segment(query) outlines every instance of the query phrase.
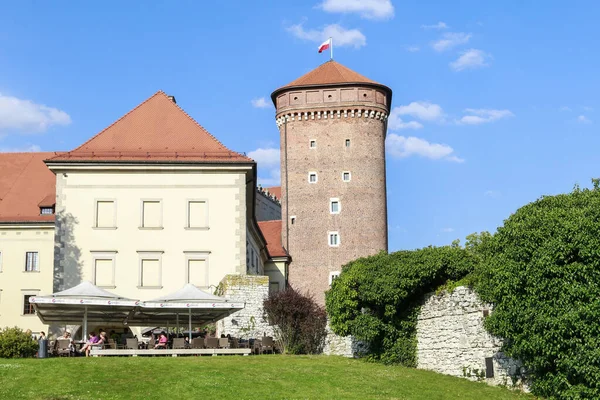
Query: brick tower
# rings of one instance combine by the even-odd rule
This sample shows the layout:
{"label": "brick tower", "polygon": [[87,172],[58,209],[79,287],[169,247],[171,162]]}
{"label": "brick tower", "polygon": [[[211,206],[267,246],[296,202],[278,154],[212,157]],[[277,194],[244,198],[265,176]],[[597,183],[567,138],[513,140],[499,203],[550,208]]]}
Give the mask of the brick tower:
{"label": "brick tower", "polygon": [[324,304],[324,293],[344,264],[359,257],[372,255],[387,249],[387,218],[385,152],[385,139],[392,94],[390,89],[355,72],[334,61],[328,61],[300,78],[274,91],[271,96],[276,108],[276,121],[280,131],[281,144],[282,240],[292,258],[289,270],[289,283],[298,290],[311,292],[319,303]]}

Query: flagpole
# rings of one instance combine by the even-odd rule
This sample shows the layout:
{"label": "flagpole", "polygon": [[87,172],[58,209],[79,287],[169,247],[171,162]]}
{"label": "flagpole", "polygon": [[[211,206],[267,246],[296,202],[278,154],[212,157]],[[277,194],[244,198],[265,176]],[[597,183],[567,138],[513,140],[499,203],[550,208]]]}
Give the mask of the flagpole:
{"label": "flagpole", "polygon": [[333,39],[334,38],[330,37],[330,60],[333,60]]}

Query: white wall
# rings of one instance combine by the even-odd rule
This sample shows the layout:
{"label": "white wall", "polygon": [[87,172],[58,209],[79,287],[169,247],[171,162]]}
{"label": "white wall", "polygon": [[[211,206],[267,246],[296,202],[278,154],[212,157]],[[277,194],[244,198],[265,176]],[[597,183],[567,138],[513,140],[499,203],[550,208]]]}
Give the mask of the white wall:
{"label": "white wall", "polygon": [[[48,326],[44,325],[35,314],[24,315],[24,295],[40,295],[52,293],[54,248],[54,225],[40,226],[19,226],[2,224],[0,228],[0,251],[1,255],[0,264],[0,328],[18,326],[24,330],[30,329],[33,333],[37,334],[41,331],[48,332]],[[25,255],[27,251],[39,253],[39,272],[25,272]]]}
{"label": "white wall", "polygon": [[[61,281],[64,288],[84,280],[94,280],[93,272],[94,256],[100,252],[115,255],[114,285],[108,287],[111,291],[130,298],[146,300],[178,290],[186,283],[186,258],[192,253],[207,254],[209,274],[208,286],[216,286],[226,274],[246,272],[245,226],[246,200],[246,173],[243,169],[218,171],[198,171],[174,168],[158,170],[121,171],[83,171],[79,170],[57,171],[57,211],[59,222],[59,241],[63,248],[58,268],[62,272]],[[160,285],[156,288],[139,287],[140,263],[140,252],[160,254],[162,270]],[[188,199],[205,199],[208,204],[208,227],[204,229],[190,229],[186,227],[187,203]],[[162,229],[141,229],[141,199],[159,199],[162,203]],[[116,205],[116,229],[95,228],[95,202],[102,199],[114,200]]]}

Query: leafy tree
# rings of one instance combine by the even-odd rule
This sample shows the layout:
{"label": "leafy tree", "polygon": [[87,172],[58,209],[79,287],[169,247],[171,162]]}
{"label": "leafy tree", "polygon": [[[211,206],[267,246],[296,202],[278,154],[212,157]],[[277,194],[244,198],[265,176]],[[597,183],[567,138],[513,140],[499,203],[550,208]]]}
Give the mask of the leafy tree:
{"label": "leafy tree", "polygon": [[299,354],[317,354],[322,352],[326,335],[327,316],[324,309],[317,304],[311,296],[303,295],[290,287],[285,290],[270,294],[263,304],[267,319],[274,328],[275,339],[284,353]]}
{"label": "leafy tree", "polygon": [[390,254],[383,253],[370,257],[358,259],[344,266],[340,275],[333,283],[331,288],[326,294],[326,306],[332,330],[339,335],[351,335],[369,344],[370,359],[387,363],[397,363],[409,366],[416,366],[416,325],[419,308],[423,295],[434,290],[449,279],[458,280],[473,271],[478,258],[464,249],[454,245],[442,247],[432,247],[411,251],[401,251]]}
{"label": "leafy tree", "polygon": [[506,339],[504,349],[508,355],[522,361],[532,381],[531,389],[536,395],[560,399],[600,399],[600,192],[595,181],[593,190],[575,188],[572,193],[545,197],[523,207],[509,217],[493,237],[486,239],[486,250],[484,260],[478,273],[477,291],[483,300],[494,303],[494,311],[485,322],[486,328],[493,334]]}
{"label": "leafy tree", "polygon": [[7,327],[0,330],[0,358],[14,358],[33,357],[38,349],[38,343],[32,339],[31,335],[22,331],[20,328],[16,327],[11,328]]}

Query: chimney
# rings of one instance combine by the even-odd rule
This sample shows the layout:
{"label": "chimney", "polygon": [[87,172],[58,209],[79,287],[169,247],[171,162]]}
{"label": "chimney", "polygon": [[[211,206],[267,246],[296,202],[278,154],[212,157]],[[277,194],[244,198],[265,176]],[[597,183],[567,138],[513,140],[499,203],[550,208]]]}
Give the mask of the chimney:
{"label": "chimney", "polygon": [[174,96],[170,95],[166,96],[174,103],[176,104],[176,100]]}

